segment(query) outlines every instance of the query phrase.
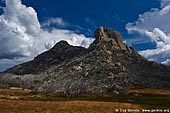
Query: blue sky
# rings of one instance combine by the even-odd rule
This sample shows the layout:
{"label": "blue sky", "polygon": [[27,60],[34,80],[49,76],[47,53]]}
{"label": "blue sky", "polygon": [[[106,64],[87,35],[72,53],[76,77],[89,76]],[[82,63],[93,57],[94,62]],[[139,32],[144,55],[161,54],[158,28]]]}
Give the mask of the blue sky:
{"label": "blue sky", "polygon": [[[64,21],[69,23],[74,26],[68,26],[64,28],[67,29],[73,30],[78,29],[78,26],[84,28],[82,31],[80,28],[80,33],[82,33],[88,36],[93,36],[93,33],[98,26],[102,26],[112,28],[120,32],[125,37],[123,38],[129,37],[127,34],[127,29],[126,31],[125,27],[128,22],[132,22],[138,19],[139,14],[141,14],[155,7],[159,7],[160,3],[158,0],[109,0],[105,1],[101,0],[72,0],[73,1],[67,0],[61,0],[63,1],[53,0],[43,0],[40,2],[36,0],[23,0],[23,3],[28,6],[31,6],[37,11],[39,20],[41,22],[43,22],[48,19],[51,18],[61,17]],[[89,28],[93,32],[87,32]]]}
{"label": "blue sky", "polygon": [[0,71],[17,64],[33,59],[36,55],[45,51],[49,49],[56,43],[61,40],[65,40],[74,45],[80,45],[86,47],[94,40],[93,34],[96,28],[100,26],[111,28],[121,33],[123,37],[123,39],[129,46],[133,46],[139,53],[149,60],[153,60],[159,63],[169,64],[170,60],[170,46],[170,21],[169,23],[170,15],[170,0],[104,0],[106,1],[100,0],[60,0],[62,1],[56,0],[1,0],[0,5],[1,6],[0,13],[0,36]]}

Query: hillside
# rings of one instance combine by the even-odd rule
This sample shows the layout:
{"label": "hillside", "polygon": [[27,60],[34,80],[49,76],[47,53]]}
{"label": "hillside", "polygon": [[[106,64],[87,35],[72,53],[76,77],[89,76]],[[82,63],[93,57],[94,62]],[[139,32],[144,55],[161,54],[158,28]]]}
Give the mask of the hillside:
{"label": "hillside", "polygon": [[52,94],[58,93],[66,95],[71,95],[82,94],[86,93],[99,94],[108,92],[128,94],[128,92],[125,87],[129,87],[133,86],[138,87],[161,88],[170,88],[170,68],[156,63],[148,61],[140,55],[131,47],[129,47],[125,44],[123,42],[121,35],[117,32],[111,29],[107,28],[99,27],[95,32],[95,41],[87,49],[82,47],[75,47],[70,45],[66,42],[62,41],[56,44],[53,48],[48,51],[37,56],[34,60],[14,67],[9,69],[2,74],[0,78],[1,85],[2,87],[11,86],[17,86],[27,88],[31,88],[34,92],[54,93]]}
{"label": "hillside", "polygon": [[69,45],[66,41],[61,41],[58,43],[51,49],[50,50],[43,53],[34,58],[34,60],[18,65],[6,70],[5,73],[10,73],[19,75],[22,74],[36,74],[41,72],[54,65],[58,65],[65,61],[67,61],[85,52],[86,49],[82,47],[78,47]]}

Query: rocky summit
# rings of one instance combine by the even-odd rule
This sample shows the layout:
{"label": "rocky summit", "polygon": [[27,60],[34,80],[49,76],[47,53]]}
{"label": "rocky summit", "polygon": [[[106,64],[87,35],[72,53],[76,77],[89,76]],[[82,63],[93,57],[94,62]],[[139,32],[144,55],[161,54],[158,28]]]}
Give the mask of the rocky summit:
{"label": "rocky summit", "polygon": [[74,95],[87,93],[98,94],[106,93],[107,92],[128,94],[129,93],[126,87],[137,87],[160,88],[170,88],[170,68],[166,66],[158,64],[154,62],[148,61],[136,52],[133,48],[126,45],[123,41],[121,35],[117,32],[111,29],[107,28],[99,27],[95,32],[95,41],[87,48],[71,46],[67,42],[63,41],[58,42],[52,49],[39,55],[32,61],[21,64],[7,70],[0,77],[0,82],[1,87],[18,86],[18,87],[29,88],[36,92],[55,93]]}

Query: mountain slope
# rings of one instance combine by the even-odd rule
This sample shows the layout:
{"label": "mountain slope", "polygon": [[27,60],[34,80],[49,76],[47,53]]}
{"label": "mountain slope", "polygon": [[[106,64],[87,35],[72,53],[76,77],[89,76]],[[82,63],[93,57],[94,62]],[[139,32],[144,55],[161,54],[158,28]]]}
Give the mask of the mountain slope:
{"label": "mountain slope", "polygon": [[[128,87],[132,86],[139,87],[166,88],[170,88],[170,70],[168,67],[152,62],[148,61],[136,52],[133,48],[129,47],[125,44],[123,42],[121,35],[117,32],[111,29],[101,27],[96,30],[95,35],[95,40],[88,49],[86,49],[79,47],[68,46],[66,50],[70,48],[74,48],[74,53],[66,55],[67,52],[59,51],[61,46],[57,47],[55,51],[52,49],[45,53],[41,54],[42,57],[40,63],[43,63],[46,57],[54,57],[49,55],[50,51],[57,52],[57,61],[60,56],[65,54],[67,60],[59,61],[61,62],[54,65],[52,65],[46,69],[38,70],[38,75],[31,75],[35,77],[35,78],[28,84],[23,87],[31,87],[34,91],[39,92],[54,93],[71,94],[76,95],[74,94],[89,93],[103,93],[107,92],[122,93],[128,93],[128,91],[122,87]],[[17,74],[10,70],[15,70],[15,72],[19,72],[22,66],[19,68],[11,68],[6,72]],[[32,62],[41,58],[39,55]],[[24,76],[19,76],[20,81],[22,81]],[[27,66],[30,63],[25,63],[25,69]],[[68,56],[74,54],[72,58]],[[17,79],[14,76],[13,79]],[[52,61],[56,59],[54,58]],[[14,84],[17,85],[17,83]]]}
{"label": "mountain slope", "polygon": [[82,54],[86,51],[86,49],[82,47],[78,47],[69,45],[66,41],[60,41],[51,49],[50,50],[43,53],[34,58],[34,60],[15,66],[6,70],[5,73],[10,73],[19,75],[26,74],[36,74],[41,72],[54,65],[57,65],[65,61],[67,61],[73,58]]}

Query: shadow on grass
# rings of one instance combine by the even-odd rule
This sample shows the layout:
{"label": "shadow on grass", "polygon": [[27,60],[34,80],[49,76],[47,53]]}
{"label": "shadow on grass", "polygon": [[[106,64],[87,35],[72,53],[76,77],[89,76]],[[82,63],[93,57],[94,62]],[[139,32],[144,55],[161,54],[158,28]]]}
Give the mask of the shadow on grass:
{"label": "shadow on grass", "polygon": [[166,95],[152,94],[144,94],[136,96],[132,95],[124,95],[108,94],[106,95],[99,96],[97,95],[92,95],[80,96],[68,97],[70,98],[63,96],[46,96],[36,97],[22,98],[22,100],[40,101],[78,101],[76,100],[83,101],[90,101],[107,102],[113,102],[126,103],[130,103],[139,105],[143,108],[162,108],[169,108],[170,106],[170,95]]}

